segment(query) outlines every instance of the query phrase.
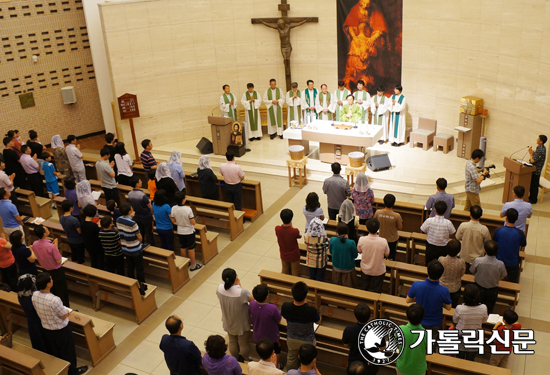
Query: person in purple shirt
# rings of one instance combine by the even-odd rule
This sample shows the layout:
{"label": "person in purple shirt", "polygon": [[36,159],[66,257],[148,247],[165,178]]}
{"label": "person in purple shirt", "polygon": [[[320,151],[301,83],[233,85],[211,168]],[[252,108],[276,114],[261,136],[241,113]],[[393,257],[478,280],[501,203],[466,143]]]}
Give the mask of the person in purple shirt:
{"label": "person in purple shirt", "polygon": [[317,368],[316,364],[317,350],[315,346],[311,344],[304,344],[299,348],[299,352],[298,356],[300,360],[301,364],[300,369],[289,369],[287,375],[322,375]]}
{"label": "person in purple shirt", "polygon": [[200,351],[194,343],[181,335],[183,328],[182,320],[178,316],[172,315],[166,321],[165,325],[170,334],[163,335],[159,347],[164,353],[164,358],[171,375],[199,375],[201,372],[200,367],[202,359]]}
{"label": "person in purple shirt", "polygon": [[278,364],[281,350],[279,342],[279,326],[282,316],[277,306],[266,302],[269,292],[267,285],[263,284],[259,284],[254,288],[252,292],[254,299],[249,304],[249,312],[251,316],[251,320],[253,329],[253,337],[256,342],[263,338],[268,338],[274,343],[274,350]]}
{"label": "person in purple shirt", "polygon": [[530,202],[525,202],[523,199],[525,192],[525,188],[522,186],[517,186],[513,188],[514,194],[514,201],[505,203],[502,208],[500,213],[500,217],[505,217],[508,209],[512,208],[516,210],[518,214],[518,218],[515,223],[515,227],[525,232],[526,226],[526,220],[532,216],[533,212],[532,206]]}
{"label": "person in purple shirt", "polygon": [[31,148],[26,145],[21,146],[21,151],[24,155],[21,155],[20,162],[24,169],[26,174],[27,180],[36,196],[45,197],[43,178],[40,172],[40,166],[37,161],[37,155],[31,156]]}
{"label": "person in purple shirt", "polygon": [[498,244],[498,248],[497,259],[504,263],[508,276],[508,281],[518,283],[519,281],[519,264],[520,260],[519,256],[520,248],[526,246],[526,238],[524,232],[516,226],[518,220],[518,211],[513,208],[509,208],[506,212],[506,225],[497,229],[492,237]]}
{"label": "person in purple shirt", "polygon": [[449,220],[452,209],[455,207],[455,200],[453,195],[446,193],[447,181],[445,178],[438,178],[436,181],[437,193],[430,196],[425,206],[425,210],[431,210],[429,217],[435,217],[436,215],[435,206],[434,208],[435,203],[439,201],[443,201],[447,204],[447,208],[445,212],[444,217]]}
{"label": "person in purple shirt", "polygon": [[205,344],[206,353],[202,359],[202,364],[208,375],[242,375],[242,369],[236,358],[233,356],[226,354],[227,346],[223,337],[219,335],[210,335]]}
{"label": "person in purple shirt", "polygon": [[65,198],[74,202],[74,206],[71,214],[79,219],[80,208],[78,205],[78,197],[75,189],[76,185],[76,181],[74,177],[70,177],[65,179],[64,183],[65,191],[64,189]]}

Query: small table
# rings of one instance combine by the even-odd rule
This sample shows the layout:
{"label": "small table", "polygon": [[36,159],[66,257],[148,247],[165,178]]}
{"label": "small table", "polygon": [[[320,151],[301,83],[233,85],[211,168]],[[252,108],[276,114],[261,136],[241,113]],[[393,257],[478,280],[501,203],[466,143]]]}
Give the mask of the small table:
{"label": "small table", "polygon": [[[292,187],[292,182],[299,183],[300,189],[307,184],[306,166],[308,159],[307,155],[303,159],[299,160],[287,159],[286,164],[287,162],[289,181],[289,187]],[[298,167],[298,173],[296,170]],[[291,170],[292,167],[292,172]]]}
{"label": "small table", "polygon": [[[356,176],[361,172],[365,173],[366,169],[366,163],[362,163],[364,164],[360,167],[351,167],[350,165],[346,166],[345,170],[345,174],[347,177],[347,181],[350,186],[350,188],[353,188],[354,184],[354,176]],[[351,183],[350,180],[350,176],[351,178]]]}

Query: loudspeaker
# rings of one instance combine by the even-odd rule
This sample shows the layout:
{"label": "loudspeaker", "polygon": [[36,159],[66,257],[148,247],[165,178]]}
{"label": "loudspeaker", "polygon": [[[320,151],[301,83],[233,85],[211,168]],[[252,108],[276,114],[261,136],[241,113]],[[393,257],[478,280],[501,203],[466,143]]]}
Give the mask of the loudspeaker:
{"label": "loudspeaker", "polygon": [[388,169],[391,167],[391,163],[387,154],[380,154],[382,155],[378,155],[370,156],[367,160],[367,165],[370,170],[374,171],[378,171]]}
{"label": "loudspeaker", "polygon": [[61,89],[62,96],[64,104],[72,104],[76,103],[76,96],[75,91],[73,86],[66,86]]}
{"label": "loudspeaker", "polygon": [[199,150],[200,150],[201,154],[208,154],[213,153],[213,145],[211,141],[204,137],[202,137],[202,138],[196,146]]}

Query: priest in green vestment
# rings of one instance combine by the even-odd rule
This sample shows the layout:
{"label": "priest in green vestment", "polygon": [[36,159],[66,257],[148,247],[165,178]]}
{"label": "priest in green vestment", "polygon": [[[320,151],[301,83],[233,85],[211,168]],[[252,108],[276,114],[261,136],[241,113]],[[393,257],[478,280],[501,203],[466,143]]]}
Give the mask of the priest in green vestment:
{"label": "priest in green vestment", "polygon": [[340,116],[339,120],[343,122],[348,122],[355,123],[360,122],[362,113],[361,107],[358,104],[354,103],[354,98],[351,94],[346,97],[347,102],[340,111]]}

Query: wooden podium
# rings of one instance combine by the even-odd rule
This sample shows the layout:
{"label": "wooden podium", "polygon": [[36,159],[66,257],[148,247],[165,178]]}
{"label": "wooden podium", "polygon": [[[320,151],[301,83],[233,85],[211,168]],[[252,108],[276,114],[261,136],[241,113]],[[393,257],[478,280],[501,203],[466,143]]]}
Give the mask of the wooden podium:
{"label": "wooden podium", "polygon": [[213,150],[214,154],[219,155],[225,155],[225,154],[230,143],[231,130],[231,126],[233,119],[229,117],[222,117],[208,116],[208,121],[211,125],[212,136],[213,142]]}
{"label": "wooden podium", "polygon": [[504,190],[502,201],[504,203],[512,201],[514,198],[513,188],[517,186],[523,186],[525,189],[524,201],[528,201],[529,192],[532,172],[536,169],[534,166],[528,166],[522,163],[509,158],[505,156],[503,164],[506,170]]}

